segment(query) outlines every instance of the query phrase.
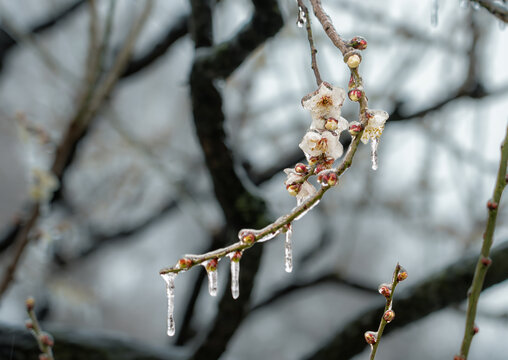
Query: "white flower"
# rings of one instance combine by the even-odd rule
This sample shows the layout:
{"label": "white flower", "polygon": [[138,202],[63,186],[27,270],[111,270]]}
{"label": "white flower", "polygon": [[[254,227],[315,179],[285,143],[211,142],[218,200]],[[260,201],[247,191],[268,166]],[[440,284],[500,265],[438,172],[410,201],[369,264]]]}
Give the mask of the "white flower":
{"label": "white flower", "polygon": [[315,187],[307,181],[305,181],[302,185],[297,195],[296,194],[297,205],[300,205],[309,198],[314,195],[317,191]]}
{"label": "white flower", "polygon": [[363,133],[361,140],[363,143],[367,143],[370,139],[375,140],[379,140],[384,128],[385,123],[389,116],[387,112],[382,110],[367,110],[368,123]]}
{"label": "white flower", "polygon": [[325,154],[325,156],[335,159],[339,158],[343,153],[343,147],[339,140],[339,137],[333,133],[329,131],[324,131],[321,133],[314,131],[308,131],[305,135],[301,142],[299,146],[305,154],[308,160],[311,157],[320,156],[321,154]]}
{"label": "white flower", "polygon": [[341,88],[332,86],[332,85],[326,82],[322,82],[317,90],[305,96],[302,100],[302,106],[306,109],[312,111],[313,118],[321,119],[323,117],[327,118],[330,117],[334,117],[338,119],[340,116],[340,109],[344,102],[346,95],[345,90]]}

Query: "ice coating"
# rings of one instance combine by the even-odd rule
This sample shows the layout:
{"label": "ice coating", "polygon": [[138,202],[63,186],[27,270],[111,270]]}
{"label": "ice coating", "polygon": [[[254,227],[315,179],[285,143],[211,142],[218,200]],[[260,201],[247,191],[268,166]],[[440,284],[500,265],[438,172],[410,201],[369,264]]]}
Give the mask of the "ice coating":
{"label": "ice coating", "polygon": [[164,280],[166,284],[166,291],[168,304],[167,317],[167,335],[172,337],[175,333],[174,308],[174,304],[175,290],[174,282],[176,275],[175,273],[167,273],[165,274],[161,274],[161,276]]}
{"label": "ice coating", "polygon": [[293,268],[292,251],[292,229],[290,224],[286,232],[285,245],[285,271],[289,273],[290,271],[291,273]]}
{"label": "ice coating", "polygon": [[232,297],[236,300],[239,296],[239,277],[240,265],[239,261],[236,261],[232,259],[230,263],[231,273],[231,289]]}
{"label": "ice coating", "polygon": [[372,168],[373,170],[377,170],[378,168],[378,153],[377,151],[379,143],[379,139],[375,138],[371,140],[371,156]]}

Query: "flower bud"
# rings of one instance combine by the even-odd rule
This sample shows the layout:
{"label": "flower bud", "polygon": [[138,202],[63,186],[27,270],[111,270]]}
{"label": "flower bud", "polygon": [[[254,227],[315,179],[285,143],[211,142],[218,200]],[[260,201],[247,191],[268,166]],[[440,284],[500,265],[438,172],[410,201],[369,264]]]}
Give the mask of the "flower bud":
{"label": "flower bud", "polygon": [[454,360],[465,360],[465,358],[463,356],[459,355],[455,355],[453,359]]}
{"label": "flower bud", "polygon": [[329,186],[335,186],[338,182],[338,177],[336,173],[334,172],[332,172],[328,174],[328,178],[327,183]]}
{"label": "flower bud", "polygon": [[363,50],[367,48],[367,43],[366,39],[360,36],[355,36],[349,41],[349,45],[354,48],[359,50]]}
{"label": "flower bud", "polygon": [[234,252],[231,256],[231,261],[235,262],[239,262],[242,256],[242,252],[241,251],[238,251]]}
{"label": "flower bud", "polygon": [[52,337],[49,333],[45,332],[41,332],[40,336],[39,334],[39,339],[42,344],[50,347],[54,345],[54,341]]}
{"label": "flower bud", "polygon": [[498,203],[494,202],[489,200],[487,203],[487,206],[489,210],[496,210],[498,207]]}
{"label": "flower bud", "polygon": [[371,345],[375,344],[377,340],[377,332],[369,331],[368,331],[364,333],[364,336],[367,343]]}
{"label": "flower bud", "polygon": [[33,322],[30,320],[26,320],[25,323],[25,327],[29,330],[33,329]]}
{"label": "flower bud", "polygon": [[254,234],[252,232],[248,232],[242,235],[241,242],[245,244],[249,245],[254,243],[256,239]]}
{"label": "flower bud", "polygon": [[356,83],[353,75],[351,75],[350,78],[348,85],[348,89],[350,90],[356,87]]}
{"label": "flower bud", "polygon": [[206,269],[208,272],[215,271],[217,270],[218,260],[219,259],[215,258],[210,260],[209,260],[206,265]]}
{"label": "flower bud", "polygon": [[309,166],[310,164],[311,166],[316,164],[317,163],[321,160],[321,157],[319,156],[313,156],[308,159]]}
{"label": "flower bud", "polygon": [[350,100],[356,102],[360,101],[361,97],[362,97],[363,93],[361,90],[357,89],[353,89],[348,92],[348,96]]}
{"label": "flower bud", "polygon": [[406,278],[407,280],[408,275],[407,271],[402,267],[401,267],[399,272],[397,276],[397,280],[400,282],[405,280]]}
{"label": "flower bud", "polygon": [[178,268],[182,269],[186,269],[192,266],[193,262],[191,259],[185,258],[180,258],[178,262]]}
{"label": "flower bud", "polygon": [[361,62],[361,58],[360,55],[355,53],[356,54],[353,54],[348,57],[346,62],[348,66],[350,69],[354,69],[358,67]]}
{"label": "flower bud", "polygon": [[287,185],[286,188],[290,195],[292,196],[296,196],[299,192],[301,185],[299,184],[289,184],[291,185]]}
{"label": "flower bud", "polygon": [[349,131],[351,135],[351,136],[355,136],[359,134],[363,129],[363,125],[361,123],[357,122],[351,122],[350,124]]}
{"label": "flower bud", "polygon": [[314,170],[314,174],[318,174],[323,171],[326,170],[326,166],[323,164],[318,164]]}
{"label": "flower bud", "polygon": [[335,131],[338,127],[338,120],[334,118],[330,117],[331,118],[328,118],[325,124],[325,128],[330,131]]}
{"label": "flower bud", "polygon": [[387,323],[389,323],[394,320],[395,314],[395,313],[392,309],[388,310],[384,313],[383,318]]}
{"label": "flower bud", "polygon": [[301,174],[306,174],[307,172],[307,166],[302,163],[297,163],[294,168],[296,173]]}
{"label": "flower bud", "polygon": [[492,262],[492,260],[488,257],[482,257],[480,261],[481,261],[481,263],[485,266],[490,266]]}
{"label": "flower bud", "polygon": [[32,297],[28,297],[25,302],[27,311],[32,311],[35,305],[35,299]]}
{"label": "flower bud", "polygon": [[325,167],[330,168],[333,164],[335,161],[336,160],[332,157],[327,157],[326,159],[325,157],[324,163]]}
{"label": "flower bud", "polygon": [[476,325],[474,325],[473,330],[473,335],[476,335],[479,331],[479,327]]}
{"label": "flower bud", "polygon": [[386,298],[389,298],[391,295],[391,285],[389,284],[384,283],[380,285],[378,289],[378,292]]}

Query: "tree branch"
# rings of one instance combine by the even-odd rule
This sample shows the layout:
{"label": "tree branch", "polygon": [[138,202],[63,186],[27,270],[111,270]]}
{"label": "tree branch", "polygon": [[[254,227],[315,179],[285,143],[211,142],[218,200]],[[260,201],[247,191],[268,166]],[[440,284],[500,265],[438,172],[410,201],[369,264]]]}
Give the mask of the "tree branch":
{"label": "tree branch", "polygon": [[[391,323],[389,327],[384,332],[388,333],[396,329],[419,320],[432,313],[458,303],[466,299],[468,290],[477,260],[477,255],[472,255],[458,260],[444,269],[432,275],[407,291],[400,294],[396,299],[397,313],[397,319]],[[380,304],[362,313],[355,319],[345,324],[338,329],[333,337],[325,342],[320,349],[305,359],[327,359],[346,360],[363,351],[366,345],[363,335],[366,330],[377,327],[379,322],[379,315],[383,312],[384,304]],[[484,284],[484,289],[508,279],[508,242],[505,242],[492,250],[491,255],[492,263]]]}

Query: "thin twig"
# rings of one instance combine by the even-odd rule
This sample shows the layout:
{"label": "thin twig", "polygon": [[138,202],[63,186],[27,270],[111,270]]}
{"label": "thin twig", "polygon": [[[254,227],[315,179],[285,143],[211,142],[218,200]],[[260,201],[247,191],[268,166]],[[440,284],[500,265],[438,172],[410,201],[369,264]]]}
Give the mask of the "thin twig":
{"label": "thin twig", "polygon": [[480,296],[487,271],[493,260],[489,259],[490,251],[492,245],[498,210],[498,206],[504,189],[508,180],[507,175],[508,153],[508,126],[506,133],[501,149],[501,158],[496,182],[492,198],[487,204],[488,210],[488,218],[485,232],[479,259],[478,259],[469,295],[464,335],[460,351],[460,358],[466,360],[472,340],[475,333],[474,326],[475,319],[478,301]]}
{"label": "thin twig", "polygon": [[301,8],[305,15],[306,22],[305,22],[308,40],[310,48],[311,54],[311,66],[315,76],[318,87],[322,82],[322,78],[321,78],[317,63],[316,54],[317,54],[317,50],[314,45],[311,25],[311,21],[309,16],[309,12],[307,8],[303,2],[303,0],[297,0],[299,8]]}

